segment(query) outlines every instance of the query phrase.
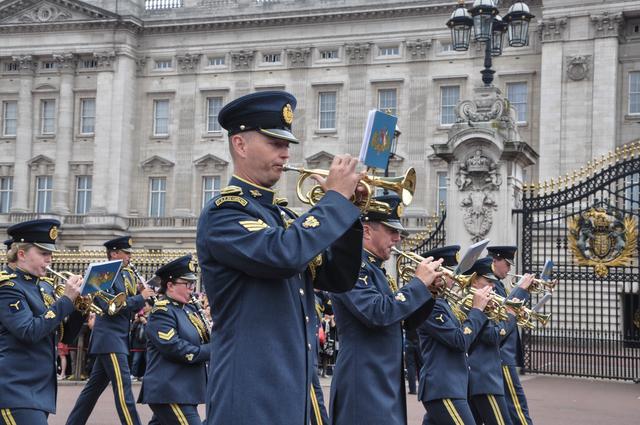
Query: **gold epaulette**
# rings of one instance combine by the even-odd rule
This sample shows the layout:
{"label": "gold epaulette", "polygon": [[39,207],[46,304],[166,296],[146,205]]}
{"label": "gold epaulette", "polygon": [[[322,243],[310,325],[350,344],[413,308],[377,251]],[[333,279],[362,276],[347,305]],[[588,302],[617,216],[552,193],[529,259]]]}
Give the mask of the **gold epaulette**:
{"label": "gold epaulette", "polygon": [[275,198],[274,203],[279,206],[285,207],[288,205],[288,201],[287,198]]}
{"label": "gold epaulette", "polygon": [[10,274],[8,273],[4,270],[0,270],[0,282],[3,282],[14,278],[18,276],[15,274]]}
{"label": "gold epaulette", "polygon": [[160,301],[156,301],[152,310],[151,313],[155,313],[157,311],[168,311],[167,305],[169,304],[169,300],[158,300]]}
{"label": "gold epaulette", "polygon": [[55,286],[55,282],[53,278],[47,277],[40,277],[39,280],[44,282],[52,286],[53,287]]}
{"label": "gold epaulette", "polygon": [[224,196],[231,195],[243,195],[243,191],[241,187],[233,185],[232,185],[224,187],[220,191],[220,195]]}

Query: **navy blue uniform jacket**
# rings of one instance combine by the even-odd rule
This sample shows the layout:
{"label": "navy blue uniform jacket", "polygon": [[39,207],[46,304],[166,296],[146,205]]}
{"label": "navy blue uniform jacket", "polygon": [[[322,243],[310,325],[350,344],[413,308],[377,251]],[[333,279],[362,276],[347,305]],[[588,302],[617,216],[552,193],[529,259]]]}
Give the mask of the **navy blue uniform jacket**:
{"label": "navy blue uniform jacket", "polygon": [[[516,323],[515,317],[511,316],[509,320],[505,322],[501,322],[500,326],[504,329],[506,333],[502,340],[500,349],[500,353],[503,365],[514,366],[523,366],[523,352],[520,335]],[[510,298],[517,298],[526,302],[530,299],[530,292],[519,287],[515,287],[508,296],[503,283],[499,280],[495,286],[495,292],[502,296]]]}
{"label": "navy blue uniform jacket", "polygon": [[[206,364],[210,356],[210,344],[205,342],[209,336],[202,333],[204,325],[198,316],[197,309],[191,304],[184,304],[168,299],[156,302],[148,321],[145,331],[147,338],[147,365],[139,401],[148,404],[200,404],[205,402],[207,375]],[[196,327],[193,321],[200,321],[201,328]]]}
{"label": "navy blue uniform jacket", "polygon": [[[142,295],[136,295],[136,280],[131,269],[123,268],[120,274],[120,278],[116,279],[112,288],[107,292],[114,295],[123,292],[127,295],[126,306],[120,310],[116,315],[111,316],[106,313],[104,315],[96,317],[95,324],[91,334],[90,347],[90,354],[96,354],[119,353],[129,354],[129,335],[131,318],[132,314],[140,310],[144,305],[144,299]],[[102,307],[105,312],[106,310],[104,300],[97,299],[95,303]]]}
{"label": "navy blue uniform jacket", "polygon": [[419,399],[425,402],[443,398],[458,399],[467,399],[468,390],[469,368],[467,351],[472,343],[476,338],[487,320],[486,315],[478,309],[472,308],[469,312],[466,320],[461,323],[454,314],[448,302],[442,298],[438,298],[429,317],[418,327],[423,365],[420,372],[418,395]]}
{"label": "navy blue uniform jacket", "polygon": [[[53,287],[49,282],[41,280],[19,269],[15,270],[7,269],[7,273],[15,273],[16,277],[0,282],[0,408],[23,408],[40,410],[54,414],[56,410],[57,384],[56,379],[56,331],[64,318],[74,311],[73,302],[65,296],[53,303]],[[44,300],[51,304],[48,308]]]}
{"label": "navy blue uniform jacket", "polygon": [[504,395],[504,387],[500,354],[500,345],[505,336],[505,332],[501,325],[489,320],[485,325],[476,339],[472,344],[469,351],[470,374],[469,379],[469,396],[481,395],[483,394]]}
{"label": "navy blue uniform jacket", "polygon": [[253,425],[257,424],[308,425],[311,405],[310,390],[314,373],[315,313],[314,287],[331,291],[344,291],[350,289],[357,279],[362,243],[362,227],[359,221],[360,210],[338,192],[329,191],[315,207],[299,217],[276,204],[273,191],[247,182],[234,176],[229,186],[207,204],[200,217],[197,232],[197,252],[214,322],[207,408],[207,424],[224,425]]}
{"label": "navy blue uniform jacket", "polygon": [[402,321],[433,298],[425,285],[417,277],[396,292],[392,291],[382,265],[382,261],[363,250],[361,270],[356,286],[349,292],[331,295],[340,344],[338,356],[331,387],[330,414],[333,425],[406,425],[406,398],[404,389]]}

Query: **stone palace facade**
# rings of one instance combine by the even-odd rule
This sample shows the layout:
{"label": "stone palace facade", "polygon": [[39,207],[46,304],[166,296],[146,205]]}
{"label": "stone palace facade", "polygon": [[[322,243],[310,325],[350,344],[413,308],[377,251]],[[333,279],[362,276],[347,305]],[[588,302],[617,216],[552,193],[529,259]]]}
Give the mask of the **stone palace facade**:
{"label": "stone palace facade", "polygon": [[[40,215],[62,220],[61,245],[66,248],[92,249],[115,235],[131,233],[137,248],[194,248],[196,221],[204,202],[224,187],[232,172],[226,136],[215,120],[222,104],[256,90],[284,89],[298,98],[293,130],[303,142],[291,148],[291,163],[327,169],[333,154],[358,154],[368,110],[378,108],[398,115],[401,135],[396,156],[391,160],[390,175],[399,175],[410,165],[418,170],[417,194],[405,217],[408,227],[419,230],[454,190],[456,177],[432,145],[447,145],[453,125],[460,119],[458,103],[472,98],[481,81],[484,52],[481,44],[472,43],[468,52],[453,52],[446,22],[457,3],[452,0],[9,0],[0,2],[0,105],[0,227]],[[513,186],[569,173],[605,153],[637,139],[640,119],[640,1],[558,0],[528,0],[533,18],[528,47],[507,49],[494,60],[495,85],[513,108],[520,141],[531,152],[516,173],[507,166],[499,179]],[[277,189],[295,207],[303,207],[295,197],[296,174],[287,174]],[[509,210],[517,200],[504,199],[498,207]],[[503,14],[512,2],[501,1],[499,7]]]}

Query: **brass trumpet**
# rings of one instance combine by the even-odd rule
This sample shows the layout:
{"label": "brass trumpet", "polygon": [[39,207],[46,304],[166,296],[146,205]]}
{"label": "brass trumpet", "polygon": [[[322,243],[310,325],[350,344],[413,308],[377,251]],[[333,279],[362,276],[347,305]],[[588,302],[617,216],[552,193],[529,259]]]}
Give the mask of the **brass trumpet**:
{"label": "brass trumpet", "polygon": [[[557,280],[550,280],[539,278],[534,278],[532,284],[529,286],[528,291],[530,293],[541,293],[551,291],[553,291],[558,282]],[[524,276],[512,273],[507,273],[508,276],[512,276],[517,278],[521,278]]]}
{"label": "brass trumpet", "polygon": [[[109,294],[103,291],[99,291],[94,293],[83,296],[78,296],[74,302],[74,307],[79,311],[84,314],[91,312],[103,316],[105,313],[101,307],[95,304],[95,297],[102,299],[107,305],[106,313],[109,315],[116,315],[122,308],[126,306],[126,296],[123,292],[116,295]],[[64,271],[60,273],[47,266],[47,270],[59,279],[54,286],[54,293],[57,299],[63,296],[65,288],[65,284],[69,277],[72,273]]]}
{"label": "brass trumpet", "polygon": [[546,314],[538,312],[523,305],[520,309],[514,309],[518,326],[520,326],[524,328],[533,329],[535,328],[535,322],[539,323],[540,325],[545,326],[550,322],[551,318],[551,313]]}
{"label": "brass trumpet", "polygon": [[[390,190],[396,192],[401,199],[404,205],[409,205],[412,200],[416,184],[416,173],[414,168],[409,168],[403,176],[395,177],[381,177],[368,175],[361,179],[360,184],[365,187],[368,196],[363,200],[357,200],[352,196],[352,200],[363,212],[372,211],[388,214],[390,211],[390,207],[387,203],[374,200],[373,197],[375,193],[373,188],[377,187]],[[297,195],[301,202],[310,205],[316,205],[325,193],[324,189],[319,185],[315,185],[306,193],[304,193],[303,185],[307,179],[313,175],[328,176],[330,171],[321,169],[307,169],[286,165],[282,168],[286,171],[295,171],[300,173],[297,183],[296,189]]]}
{"label": "brass trumpet", "polygon": [[[408,259],[417,265],[421,263],[424,259],[423,257],[413,252],[407,251],[402,251],[395,247],[392,247],[392,251],[399,255],[396,261],[396,266],[398,271],[398,275],[403,281],[408,282],[415,276],[416,266],[412,264],[401,264],[402,257]],[[452,270],[441,265],[438,270],[450,278],[463,288],[468,287],[474,275],[465,275],[457,274]]]}

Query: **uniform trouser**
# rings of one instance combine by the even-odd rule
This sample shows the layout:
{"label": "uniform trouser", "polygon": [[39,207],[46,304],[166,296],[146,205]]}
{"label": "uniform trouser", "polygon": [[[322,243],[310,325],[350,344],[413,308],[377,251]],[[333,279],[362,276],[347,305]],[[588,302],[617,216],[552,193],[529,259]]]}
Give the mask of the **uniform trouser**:
{"label": "uniform trouser", "polygon": [[412,394],[416,394],[417,386],[416,384],[421,366],[420,362],[421,358],[421,354],[418,350],[417,346],[411,343],[407,343],[409,344],[405,344],[405,363],[407,372],[407,376],[409,391]]}
{"label": "uniform trouser", "polygon": [[202,425],[202,421],[197,410],[197,405],[183,404],[149,404],[149,406],[153,412],[153,416],[148,425]]}
{"label": "uniform trouser", "polygon": [[423,419],[422,425],[476,425],[471,409],[466,399],[438,399],[422,403],[427,411]]}
{"label": "uniform trouser", "polygon": [[2,408],[0,411],[0,424],[5,425],[47,425],[47,421],[49,413],[41,410],[19,408],[15,409],[11,408]]}
{"label": "uniform trouser", "polygon": [[512,425],[509,415],[504,396],[492,394],[473,395],[469,399],[469,404],[476,422],[479,425]]}
{"label": "uniform trouser", "polygon": [[111,381],[113,390],[116,409],[122,425],[141,425],[136,409],[131,387],[131,381],[127,355],[120,353],[97,354],[95,360],[89,380],[83,389],[76,403],[67,420],[66,425],[82,425],[86,424],[92,411],[100,396]]}
{"label": "uniform trouser", "polygon": [[533,423],[529,415],[527,400],[524,391],[520,382],[517,370],[515,366],[510,366],[502,365],[505,390],[505,397],[508,410],[513,424],[516,425],[532,425]]}
{"label": "uniform trouser", "polygon": [[324,402],[322,390],[317,373],[314,373],[313,375],[310,398],[311,400],[311,410],[310,415],[311,421],[311,425],[330,425],[326,408]]}

